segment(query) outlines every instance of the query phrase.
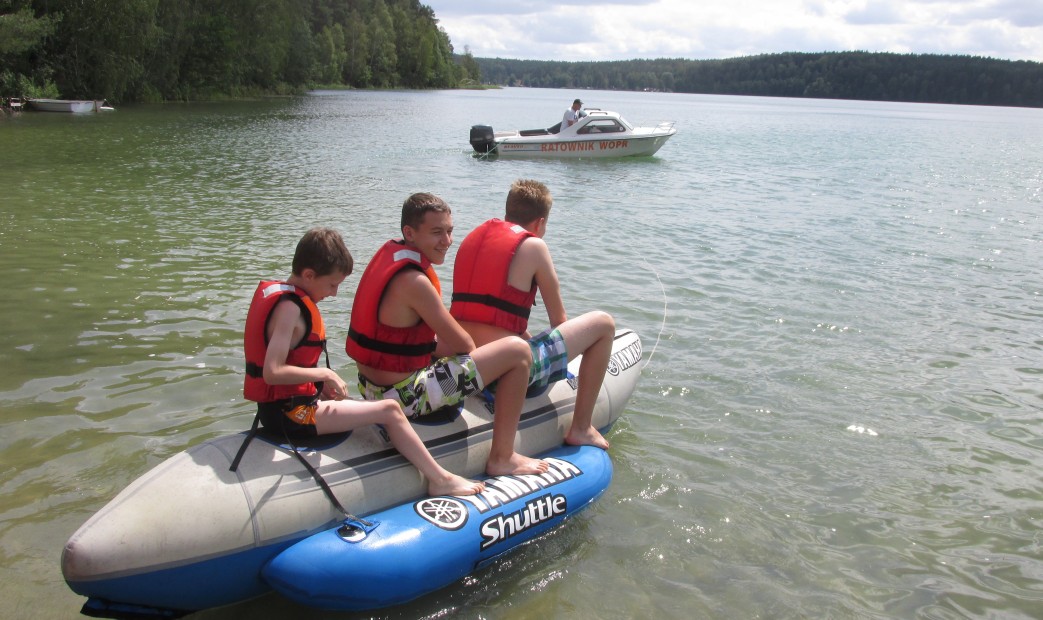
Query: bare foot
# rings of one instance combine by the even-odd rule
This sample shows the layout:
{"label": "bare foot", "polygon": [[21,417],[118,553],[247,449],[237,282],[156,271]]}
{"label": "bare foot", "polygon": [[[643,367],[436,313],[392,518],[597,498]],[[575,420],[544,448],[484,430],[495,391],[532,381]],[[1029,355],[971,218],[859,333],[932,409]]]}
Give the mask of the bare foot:
{"label": "bare foot", "polygon": [[601,435],[599,431],[591,426],[589,426],[585,429],[577,430],[573,428],[568,433],[565,438],[565,443],[574,446],[589,445],[597,447],[607,451],[609,447],[609,442]]}
{"label": "bare foot", "polygon": [[428,494],[432,496],[449,495],[463,496],[468,495],[474,495],[484,491],[485,487],[484,483],[467,479],[453,474],[448,474],[446,478],[438,481],[431,480],[428,485]]}
{"label": "bare foot", "polygon": [[527,457],[514,452],[508,460],[503,462],[490,460],[487,464],[486,473],[491,476],[504,475],[539,474],[546,472],[550,466],[544,461]]}

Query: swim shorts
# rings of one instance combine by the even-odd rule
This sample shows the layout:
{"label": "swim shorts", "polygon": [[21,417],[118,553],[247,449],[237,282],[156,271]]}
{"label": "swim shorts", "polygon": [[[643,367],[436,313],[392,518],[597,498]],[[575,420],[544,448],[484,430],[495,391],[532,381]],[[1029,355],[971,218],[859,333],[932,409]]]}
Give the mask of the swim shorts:
{"label": "swim shorts", "polygon": [[284,432],[288,437],[307,438],[318,436],[315,424],[315,415],[320,397],[316,396],[304,399],[296,398],[264,403],[258,403],[258,412],[262,425],[267,429],[273,431]]}
{"label": "swim shorts", "polygon": [[[532,356],[528,388],[526,393],[527,397],[539,395],[552,383],[568,378],[569,374],[567,369],[568,359],[567,351],[563,336],[557,329],[547,329],[528,340]],[[490,400],[495,396],[497,381],[488,386],[486,397]]]}
{"label": "swim shorts", "polygon": [[393,399],[399,402],[408,418],[414,419],[445,407],[457,405],[470,395],[481,391],[484,387],[484,383],[472,358],[468,354],[442,358],[392,386],[380,386],[372,383],[360,374],[358,388],[364,399],[369,400]]}
{"label": "swim shorts", "polygon": [[529,388],[544,388],[550,384],[567,378],[568,355],[564,338],[558,329],[549,329],[541,332],[528,341],[532,352],[532,364],[530,370]]}

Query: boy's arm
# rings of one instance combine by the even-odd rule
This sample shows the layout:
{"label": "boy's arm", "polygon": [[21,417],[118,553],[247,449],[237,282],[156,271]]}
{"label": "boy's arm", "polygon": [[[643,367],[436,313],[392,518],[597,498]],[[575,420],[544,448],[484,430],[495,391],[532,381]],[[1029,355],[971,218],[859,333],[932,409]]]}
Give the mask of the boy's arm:
{"label": "boy's arm", "polygon": [[473,339],[451,315],[431,281],[423,274],[414,270],[409,270],[396,276],[388,288],[401,286],[399,299],[404,299],[418,316],[434,331],[438,339],[437,356],[447,355],[469,354],[476,348]]}
{"label": "boy's arm", "polygon": [[533,244],[536,260],[535,280],[548,315],[548,320],[552,328],[556,327],[565,322],[567,317],[561,293],[559,280],[548,248],[541,239],[539,244]]}
{"label": "boy's arm", "polygon": [[324,392],[332,398],[341,399],[347,395],[347,386],[333,370],[323,367],[306,368],[285,364],[291,347],[303,338],[305,328],[300,309],[295,303],[284,301],[277,304],[273,310],[269,320],[269,341],[263,367],[263,377],[265,382],[271,385],[288,385],[315,382],[325,382]]}

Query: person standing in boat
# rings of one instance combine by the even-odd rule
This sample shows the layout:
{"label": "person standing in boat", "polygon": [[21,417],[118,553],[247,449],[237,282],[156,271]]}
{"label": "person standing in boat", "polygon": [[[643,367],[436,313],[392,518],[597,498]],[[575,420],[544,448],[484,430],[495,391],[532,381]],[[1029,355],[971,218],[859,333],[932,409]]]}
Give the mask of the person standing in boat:
{"label": "person standing in boat", "polygon": [[298,243],[292,262],[292,274],[286,281],[261,281],[255,292],[247,316],[244,340],[246,363],[244,397],[258,403],[258,417],[265,428],[283,433],[290,438],[305,438],[348,431],[370,424],[380,424],[386,430],[391,442],[425,477],[430,495],[468,495],[481,492],[485,485],[450,473],[434,459],[406,418],[401,407],[395,401],[369,402],[348,399],[347,385],[329,366],[328,355],[325,368],[317,365],[326,350],[324,323],[316,304],[326,298],[336,296],[340,285],[353,270],[353,260],[339,233],[329,228],[314,228],[306,233]]}
{"label": "person standing in boat", "polygon": [[[593,445],[607,450],[609,443],[591,423],[595,404],[606,373],[615,334],[614,319],[603,311],[593,311],[571,319],[567,317],[555,268],[547,245],[543,240],[552,203],[550,191],[544,184],[533,180],[517,180],[507,194],[505,218],[488,220],[470,233],[460,245],[454,267],[454,287],[450,313],[480,346],[509,337],[520,336],[528,340],[532,353],[530,386],[538,389],[567,377],[567,362],[582,353],[573,421],[565,437],[566,444]],[[528,331],[528,319],[538,291],[543,300],[551,327],[533,338]]]}
{"label": "person standing in boat", "polygon": [[466,396],[482,391],[488,383],[497,382],[492,445],[485,470],[490,475],[545,473],[549,464],[514,452],[514,442],[524,401],[531,360],[528,345],[519,338],[505,338],[478,348],[464,329],[452,318],[442,302],[440,284],[433,267],[443,263],[452,241],[453,222],[450,207],[440,198],[428,193],[414,193],[403,203],[401,219],[402,240],[389,240],[378,250],[361,277],[353,304],[346,347],[348,355],[357,362],[360,391],[367,400],[389,399],[400,403],[410,419],[461,403]]}
{"label": "person standing in boat", "polygon": [[560,129],[563,130],[575,124],[583,115],[581,109],[583,105],[582,101],[577,98],[574,101],[571,107],[565,111]]}

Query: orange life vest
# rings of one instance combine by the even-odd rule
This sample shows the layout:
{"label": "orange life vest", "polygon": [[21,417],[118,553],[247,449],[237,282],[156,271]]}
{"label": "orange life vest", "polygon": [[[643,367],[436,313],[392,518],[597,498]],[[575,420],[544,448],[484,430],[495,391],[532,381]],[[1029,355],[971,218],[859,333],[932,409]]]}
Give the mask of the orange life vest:
{"label": "orange life vest", "polygon": [[246,375],[244,385],[244,398],[258,402],[271,402],[301,396],[311,396],[317,394],[320,388],[314,383],[286,385],[270,385],[263,380],[263,367],[268,345],[267,328],[269,318],[277,303],[286,298],[300,306],[305,323],[307,336],[289,351],[286,362],[289,365],[308,368],[316,367],[321,356],[326,350],[326,340],[323,321],[316,305],[305,292],[287,283],[276,281],[262,281],[255,292],[248,312],[244,336],[244,347],[246,362]]}
{"label": "orange life vest", "polygon": [[368,265],[361,278],[353,301],[346,347],[347,354],[358,363],[382,370],[397,372],[410,372],[429,366],[436,344],[434,330],[422,321],[411,327],[393,327],[379,322],[378,313],[385,289],[392,278],[403,269],[414,268],[424,272],[441,294],[440,283],[431,263],[417,250],[407,247],[402,241],[390,240],[380,248]]}
{"label": "orange life vest", "polygon": [[507,282],[511,262],[524,239],[535,236],[519,225],[509,223],[499,219],[492,219],[481,225],[469,234],[460,245],[454,265],[453,292],[450,313],[455,319],[478,322],[504,328],[511,332],[520,334],[527,329],[527,323],[537,292],[537,286],[534,281],[529,291],[516,289]]}

